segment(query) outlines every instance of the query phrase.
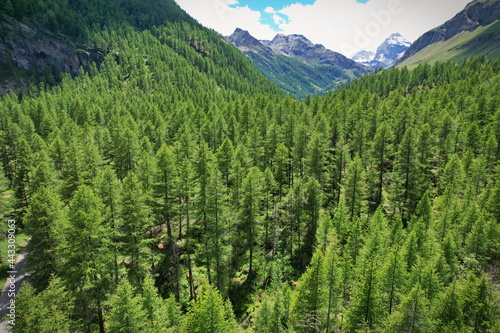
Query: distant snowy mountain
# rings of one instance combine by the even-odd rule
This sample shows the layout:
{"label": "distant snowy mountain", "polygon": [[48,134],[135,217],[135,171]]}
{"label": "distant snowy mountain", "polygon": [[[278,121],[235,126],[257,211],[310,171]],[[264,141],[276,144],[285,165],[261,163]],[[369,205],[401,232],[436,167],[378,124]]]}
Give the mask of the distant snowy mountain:
{"label": "distant snowy mountain", "polygon": [[367,63],[373,60],[374,60],[376,53],[372,51],[367,51],[364,50],[360,51],[353,56],[352,59],[353,60],[359,63]]}
{"label": "distant snowy mountain", "polygon": [[385,40],[378,48],[376,53],[368,51],[361,51],[356,54],[351,58],[357,62],[362,63],[373,68],[387,68],[391,66],[397,62],[403,55],[407,49],[411,46],[411,43],[407,40],[399,33],[394,33]]}

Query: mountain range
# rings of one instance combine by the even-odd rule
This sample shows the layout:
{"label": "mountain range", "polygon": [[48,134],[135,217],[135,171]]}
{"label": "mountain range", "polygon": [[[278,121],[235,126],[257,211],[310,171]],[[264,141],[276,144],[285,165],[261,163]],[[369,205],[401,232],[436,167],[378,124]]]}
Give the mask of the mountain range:
{"label": "mountain range", "polygon": [[237,28],[232,35],[228,37],[229,41],[252,60],[253,64],[266,76],[284,90],[297,97],[302,98],[310,94],[322,94],[334,88],[344,85],[353,79],[372,71],[372,68],[357,63],[339,53],[327,49],[322,45],[313,43],[304,36],[295,34],[286,36],[278,33],[272,40],[258,40],[247,31]]}
{"label": "mountain range", "polygon": [[400,58],[409,47],[411,43],[398,33],[393,34],[384,41],[378,48],[376,53],[367,51],[360,51],[351,59],[341,54],[328,49],[320,44],[315,44],[302,35],[296,34],[288,35],[278,34],[271,40],[258,40],[247,31],[237,28],[232,35],[226,39],[251,59],[255,66],[267,77],[274,82],[284,90],[299,98],[312,94],[321,94],[344,85],[354,78],[359,77],[375,69],[390,67]]}
{"label": "mountain range", "polygon": [[351,59],[375,69],[382,68],[388,68],[397,62],[411,45],[412,44],[399,33],[394,33],[385,40],[377,49],[376,53],[372,51],[361,51],[355,54]]}

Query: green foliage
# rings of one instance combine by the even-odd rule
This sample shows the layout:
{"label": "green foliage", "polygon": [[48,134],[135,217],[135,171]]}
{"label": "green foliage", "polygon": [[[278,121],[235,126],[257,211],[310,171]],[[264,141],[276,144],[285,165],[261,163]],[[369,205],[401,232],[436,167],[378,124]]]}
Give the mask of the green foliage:
{"label": "green foliage", "polygon": [[191,307],[188,313],[183,319],[180,331],[182,333],[203,333],[208,332],[212,333],[235,332],[237,331],[237,326],[232,309],[231,304],[228,302],[223,300],[219,292],[213,287],[209,285],[204,285],[197,296],[197,299]]}
{"label": "green foliage", "polygon": [[256,311],[254,320],[255,326],[255,330],[259,332],[270,333],[274,333],[287,332],[289,323],[288,323],[290,300],[290,289],[285,285],[280,285],[279,283],[275,283],[263,296],[259,306]]}
{"label": "green foliage", "polygon": [[1,170],[0,171],[0,197],[1,195],[0,202],[0,213],[3,218],[7,215],[9,214],[12,209],[12,191],[8,189],[8,180],[5,175],[3,169]]}
{"label": "green foliage", "polygon": [[429,301],[426,297],[418,285],[411,289],[411,290],[402,301],[399,309],[388,318],[383,332],[412,332],[416,333],[421,332],[429,332],[431,329],[431,321],[429,315]]}
{"label": "green foliage", "polygon": [[[127,279],[122,279],[122,280],[117,287],[116,292],[111,297],[109,301],[110,310],[106,320],[106,327],[108,332],[126,333],[146,332],[148,325],[157,324],[152,321],[153,318],[150,317],[151,313],[143,308],[140,296],[135,295],[134,289]],[[148,317],[149,321],[144,320]]]}
{"label": "green foliage", "polygon": [[[120,330],[184,332],[237,331],[235,315],[245,328],[267,332],[321,330],[328,331],[385,330],[393,332],[412,327],[416,331],[494,331],[499,300],[485,274],[499,265],[500,178],[498,165],[500,134],[498,103],[500,61],[475,58],[457,65],[447,63],[377,72],[328,95],[299,101],[285,96],[259,74],[243,56],[214,33],[173,11],[161,13],[174,2],[63,2],[19,1],[11,6],[27,5],[20,14],[36,20],[52,9],[45,22],[61,29],[63,12],[109,52],[102,63],[76,78],[65,76],[56,88],[39,87],[21,96],[4,96],[0,101],[0,154],[5,174],[1,195],[16,197],[19,209],[12,212],[30,236],[28,261],[35,290],[26,289],[22,309],[32,299],[37,308],[47,290],[72,300],[56,318],[72,331]],[[65,289],[51,290],[50,275],[55,274]],[[134,318],[127,327],[118,324],[130,314]],[[95,19],[94,28],[81,23]],[[99,25],[111,17],[106,27]],[[12,183],[12,192],[4,191]]]}
{"label": "green foliage", "polygon": [[50,188],[42,187],[33,195],[32,200],[25,218],[25,222],[26,232],[32,235],[31,239],[27,246],[29,260],[26,268],[31,272],[30,279],[37,290],[41,290],[47,287],[52,274],[59,270],[58,245],[62,239],[61,230],[67,222],[65,212],[58,194],[53,192]]}
{"label": "green foliage", "polygon": [[24,283],[19,292],[16,302],[16,309],[15,332],[42,332],[46,333],[51,332],[63,333],[72,331],[72,321],[70,317],[74,307],[73,299],[60,278],[53,277],[45,290],[37,294],[31,286]]}
{"label": "green foliage", "polygon": [[150,226],[149,217],[149,208],[146,203],[146,197],[137,176],[133,173],[129,173],[123,182],[122,189],[122,194],[120,204],[120,227],[122,244],[121,248],[127,265],[130,271],[130,278],[140,281],[145,271],[145,266],[149,252],[148,241],[144,236]]}
{"label": "green foliage", "polygon": [[250,52],[246,54],[252,59],[255,66],[267,77],[281,88],[297,98],[303,99],[311,95],[319,94],[324,95],[331,90],[337,89],[348,84],[351,80],[364,74],[357,69],[351,70],[344,70],[338,66],[324,65],[312,63],[305,63],[299,59],[292,57],[279,54],[273,55],[271,58],[264,54],[258,54]]}
{"label": "green foliage", "polygon": [[313,256],[309,267],[299,280],[297,287],[292,295],[291,306],[291,319],[293,324],[297,330],[306,332],[310,330],[317,329],[320,321],[319,315],[320,299],[322,277],[321,272],[325,257],[322,251],[318,250]]}

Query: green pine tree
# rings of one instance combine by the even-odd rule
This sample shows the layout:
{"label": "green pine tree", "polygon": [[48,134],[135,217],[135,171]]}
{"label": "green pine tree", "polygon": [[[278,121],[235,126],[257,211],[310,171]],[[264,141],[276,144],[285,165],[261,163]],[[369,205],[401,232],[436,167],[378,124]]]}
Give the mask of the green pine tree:
{"label": "green pine tree", "polygon": [[181,324],[180,333],[228,333],[237,331],[237,326],[232,309],[231,304],[228,302],[223,300],[219,292],[212,286],[205,284],[197,296],[196,301],[190,308],[189,311],[183,319]]}
{"label": "green pine tree", "polygon": [[147,332],[148,326],[156,324],[151,322],[152,318],[148,317],[148,313],[143,307],[143,300],[140,296],[136,295],[133,287],[125,277],[119,283],[115,292],[109,299],[109,314],[107,314],[105,324],[107,332],[114,333],[134,333]]}

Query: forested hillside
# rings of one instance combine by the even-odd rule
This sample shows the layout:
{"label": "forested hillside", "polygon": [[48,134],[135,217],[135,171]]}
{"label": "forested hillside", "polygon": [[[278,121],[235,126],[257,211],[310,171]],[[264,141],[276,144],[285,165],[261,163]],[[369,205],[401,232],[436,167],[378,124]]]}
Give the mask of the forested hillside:
{"label": "forested hillside", "polygon": [[395,332],[497,332],[500,328],[499,272],[500,246],[500,103],[500,60],[473,59],[456,65],[448,63],[379,71],[331,94],[298,101],[285,95],[251,66],[250,61],[215,33],[189,20],[167,18],[155,27],[132,26],[128,17],[118,17],[114,26],[89,29],[89,38],[110,51],[99,68],[92,66],[78,77],[63,76],[61,84],[53,87],[42,85],[21,96],[9,95],[0,99],[0,127],[4,181],[2,191],[11,185],[16,202],[13,213],[19,228],[32,237],[28,245],[29,281],[17,298],[15,332]]}

